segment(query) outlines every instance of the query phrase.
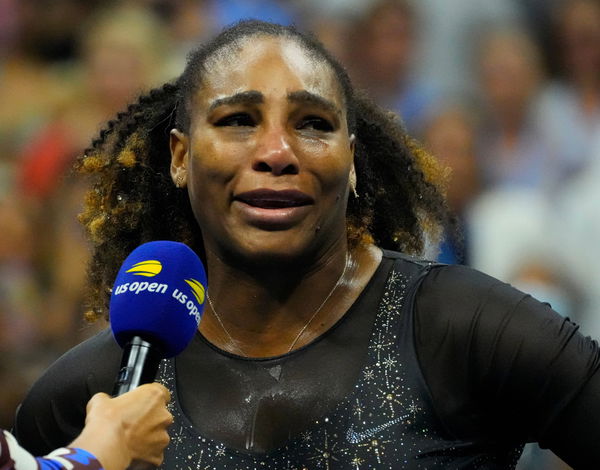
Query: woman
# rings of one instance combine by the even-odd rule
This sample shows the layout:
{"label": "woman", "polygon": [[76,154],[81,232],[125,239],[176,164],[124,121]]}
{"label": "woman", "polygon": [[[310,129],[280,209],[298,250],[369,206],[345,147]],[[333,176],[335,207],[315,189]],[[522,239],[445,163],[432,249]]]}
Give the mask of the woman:
{"label": "woman", "polygon": [[[443,197],[436,185],[436,167],[393,117],[354,92],[342,67],[315,41],[291,28],[251,20],[231,27],[194,53],[178,82],[153,90],[110,123],[81,160],[80,168],[97,176],[82,218],[96,246],[90,269],[92,316],[103,315],[114,277],[125,256],[140,243],[154,239],[173,239],[187,243],[206,261],[209,279],[208,304],[197,337],[175,361],[164,362],[159,378],[173,392],[175,422],[163,468],[513,468],[525,440],[540,440],[580,469],[599,461],[600,359],[596,344],[576,333],[577,327],[529,297],[496,280],[464,268],[433,265],[387,249],[417,254],[445,216]],[[82,412],[66,404],[82,404],[93,392],[111,389],[121,353],[106,331],[68,352],[38,381],[23,404],[17,420],[18,438],[37,451],[67,440],[82,424]]]}

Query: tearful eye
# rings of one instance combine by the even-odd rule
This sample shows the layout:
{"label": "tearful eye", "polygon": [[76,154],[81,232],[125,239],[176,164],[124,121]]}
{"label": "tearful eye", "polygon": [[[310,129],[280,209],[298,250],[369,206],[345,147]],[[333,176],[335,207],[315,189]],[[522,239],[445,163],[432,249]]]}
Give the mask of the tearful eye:
{"label": "tearful eye", "polygon": [[216,121],[215,126],[220,127],[250,127],[255,125],[255,121],[249,114],[245,113],[238,113],[229,115]]}
{"label": "tearful eye", "polygon": [[323,118],[316,116],[308,116],[301,120],[297,127],[299,129],[310,129],[325,132],[330,132],[334,130],[333,125],[327,120]]}

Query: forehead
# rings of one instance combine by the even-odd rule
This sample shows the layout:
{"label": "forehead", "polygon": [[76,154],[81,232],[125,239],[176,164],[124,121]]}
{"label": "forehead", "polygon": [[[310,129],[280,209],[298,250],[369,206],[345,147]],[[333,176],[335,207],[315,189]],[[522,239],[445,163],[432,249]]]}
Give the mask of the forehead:
{"label": "forehead", "polygon": [[203,80],[195,96],[197,104],[207,104],[216,99],[249,90],[255,90],[264,94],[266,98],[272,97],[287,96],[290,92],[304,90],[323,97],[344,108],[341,88],[331,67],[326,61],[312,54],[293,40],[285,38],[261,37],[248,37],[237,43],[225,47],[206,62]]}

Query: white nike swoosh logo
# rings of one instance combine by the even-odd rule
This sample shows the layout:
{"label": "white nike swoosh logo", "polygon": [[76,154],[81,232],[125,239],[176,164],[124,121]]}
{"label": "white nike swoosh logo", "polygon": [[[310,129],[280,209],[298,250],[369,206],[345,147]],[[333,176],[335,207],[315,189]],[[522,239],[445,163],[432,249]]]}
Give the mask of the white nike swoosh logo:
{"label": "white nike swoosh logo", "polygon": [[405,417],[400,417],[389,421],[381,425],[371,428],[365,430],[361,432],[356,432],[353,425],[351,425],[346,434],[347,442],[354,444],[359,443],[374,436],[378,433],[386,429],[391,426],[400,422]]}

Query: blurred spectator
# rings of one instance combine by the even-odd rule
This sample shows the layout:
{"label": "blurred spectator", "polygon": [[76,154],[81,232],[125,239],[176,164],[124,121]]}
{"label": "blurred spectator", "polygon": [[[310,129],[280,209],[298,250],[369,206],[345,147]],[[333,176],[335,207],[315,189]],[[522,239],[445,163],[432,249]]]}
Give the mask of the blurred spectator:
{"label": "blurred spectator", "polygon": [[83,150],[104,121],[121,109],[139,92],[165,78],[163,66],[167,42],[161,24],[149,11],[126,5],[104,11],[96,16],[82,31],[83,35],[81,43],[82,56],[81,67],[70,74],[69,95],[46,124],[33,136],[23,152],[20,175],[20,192],[29,201],[34,229],[46,235],[36,243],[40,290],[44,292],[49,311],[44,331],[47,338],[63,348],[82,338],[76,334],[80,321],[82,293],[87,253],[82,232],[76,218],[82,203],[81,182],[65,178],[76,155]]}
{"label": "blurred spectator", "polygon": [[553,53],[557,57],[560,70],[559,78],[548,84],[540,98],[540,111],[538,119],[545,140],[556,154],[560,168],[558,183],[584,169],[590,160],[593,141],[600,125],[600,3],[595,0],[563,0],[554,12],[555,46]]}
{"label": "blurred spectator", "polygon": [[78,53],[77,46],[80,25],[85,22],[89,15],[105,3],[100,0],[92,0],[84,2],[77,0],[31,0],[19,2],[19,13],[22,17],[23,27],[21,31],[23,45],[30,55],[48,64],[75,60]]}
{"label": "blurred spectator", "polygon": [[97,13],[93,20],[83,26],[80,44],[81,60],[62,76],[64,89],[68,91],[60,102],[55,104],[53,113],[45,124],[32,136],[21,154],[22,164],[20,177],[21,189],[28,198],[40,199],[49,196],[60,183],[64,171],[69,168],[76,154],[84,148],[103,122],[125,106],[133,97],[144,89],[165,79],[164,58],[168,47],[165,32],[158,21],[149,11],[129,6],[123,6]]}
{"label": "blurred spectator", "polygon": [[26,17],[27,2],[19,3],[6,0],[2,3],[0,35],[0,75],[3,83],[0,89],[0,100],[2,104],[0,110],[0,197],[12,190],[17,153],[32,131],[45,120],[64,93],[61,86],[53,80],[53,75],[48,63],[44,62],[40,54],[36,52],[31,44],[31,33],[28,28],[34,29],[34,22],[43,22],[43,14],[33,18]]}
{"label": "blurred spectator", "polygon": [[303,16],[308,18],[317,19],[323,16],[330,18],[336,17],[344,19],[355,19],[366,14],[367,10],[371,8],[373,4],[381,0],[328,0],[326,3],[321,0],[293,0],[297,10],[302,12]]}
{"label": "blurred spectator", "polygon": [[564,185],[559,198],[555,205],[556,209],[548,221],[555,239],[554,251],[558,262],[579,283],[585,294],[585,302],[583,314],[577,318],[585,331],[593,337],[600,338],[600,243],[600,184],[600,127],[596,132],[597,139],[592,149],[592,162],[585,171]]}
{"label": "blurred spectator", "polygon": [[414,55],[416,44],[416,29],[419,21],[409,0],[383,0],[374,3],[356,23],[351,26],[351,33],[347,42],[349,63],[352,76],[357,85],[367,90],[379,104],[398,113],[408,129],[414,132],[420,129],[426,115],[438,97],[436,92],[414,78]]}
{"label": "blurred spectator", "polygon": [[308,30],[312,31],[333,55],[343,63],[350,64],[350,51],[355,46],[351,42],[351,32],[354,26],[378,0],[329,0],[325,2],[321,0],[294,0],[295,7],[301,22]]}
{"label": "blurred spectator", "polygon": [[253,18],[288,25],[295,22],[295,13],[292,3],[284,1],[270,0],[229,0],[225,2],[217,0],[213,0],[212,5],[209,6],[214,16],[215,21],[222,27],[243,19]]}
{"label": "blurred spectator", "polygon": [[467,107],[458,105],[450,105],[438,109],[427,123],[423,136],[424,142],[430,152],[440,160],[450,170],[447,192],[447,196],[449,207],[457,218],[458,230],[448,228],[438,256],[439,261],[452,264],[469,264],[469,240],[468,213],[473,202],[479,194],[480,186],[480,174],[476,152],[476,120],[473,114]]}
{"label": "blurred spectator", "polygon": [[477,38],[493,25],[504,24],[520,24],[523,14],[523,0],[412,0],[418,20],[416,54],[418,58],[415,65],[419,80],[426,82],[428,87],[440,91],[445,95],[461,95],[470,92],[477,81],[471,72],[471,59],[477,45]]}
{"label": "blurred spectator", "polygon": [[[163,26],[149,10],[125,4],[97,13],[91,20],[78,25],[80,34],[75,41],[81,52],[81,60],[48,64],[37,62],[18,45],[5,59],[3,71],[11,74],[9,85],[24,98],[22,104],[7,100],[18,112],[11,121],[10,108],[0,121],[0,133],[20,136],[11,143],[10,152],[2,155],[4,168],[13,176],[0,195],[3,215],[0,219],[4,247],[0,277],[0,318],[3,343],[9,349],[1,356],[14,383],[30,383],[35,376],[62,352],[97,331],[103,324],[87,327],[82,320],[82,293],[88,253],[77,218],[83,199],[82,182],[68,176],[74,157],[84,149],[106,119],[110,118],[139,92],[165,79],[164,60],[168,45]],[[1,404],[4,412],[15,403]],[[22,364],[22,368],[10,368],[7,364]]]}
{"label": "blurred spectator", "polygon": [[219,26],[210,7],[210,0],[147,0],[158,17],[162,19],[168,32],[171,45],[166,66],[167,76],[177,76],[184,67],[187,54],[201,41],[215,33]]}
{"label": "blurred spectator", "polygon": [[32,259],[35,248],[35,238],[26,214],[26,208],[18,198],[6,196],[0,199],[0,218],[2,225],[0,232],[0,356],[4,358],[6,354],[12,351],[21,352],[25,351],[33,344],[37,344],[40,333],[41,307],[42,298],[35,282],[35,274]]}
{"label": "blurred spectator", "polygon": [[479,151],[485,187],[509,186],[541,187],[550,176],[555,166],[547,144],[543,141],[539,130],[536,126],[534,103],[543,77],[539,52],[535,44],[524,30],[504,29],[487,33],[482,39],[477,58],[484,120],[480,132]]}
{"label": "blurred spectator", "polygon": [[509,282],[526,266],[537,264],[547,259],[552,247],[552,241],[546,234],[548,217],[550,216],[550,209],[543,194],[529,188],[518,188],[508,187],[485,191],[471,207],[470,218],[472,266],[502,280]]}

